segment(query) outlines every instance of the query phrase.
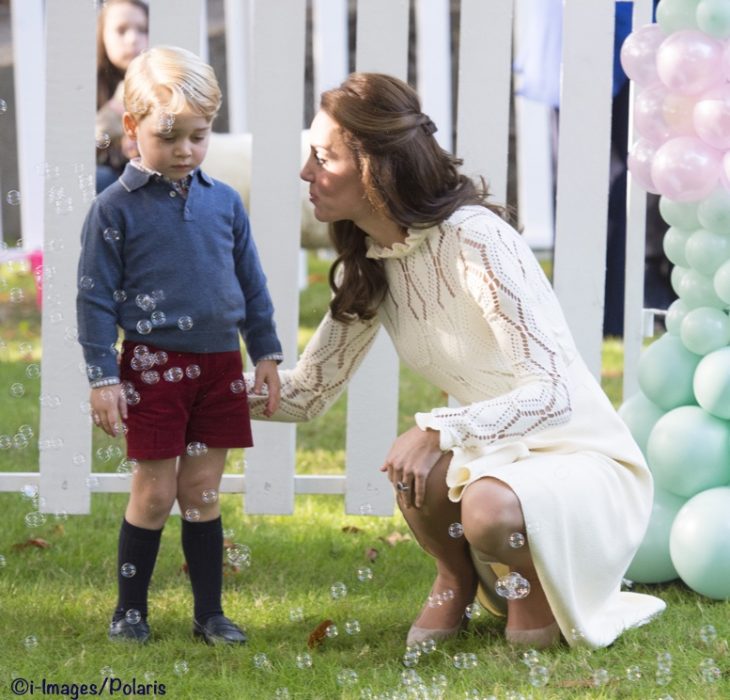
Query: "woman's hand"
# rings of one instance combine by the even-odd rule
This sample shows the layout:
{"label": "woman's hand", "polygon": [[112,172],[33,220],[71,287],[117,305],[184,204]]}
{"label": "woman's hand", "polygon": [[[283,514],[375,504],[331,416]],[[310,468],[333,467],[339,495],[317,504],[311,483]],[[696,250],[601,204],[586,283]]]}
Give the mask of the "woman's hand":
{"label": "woman's hand", "polygon": [[92,389],[90,397],[91,411],[92,418],[95,424],[100,427],[108,434],[114,438],[122,432],[121,420],[127,420],[127,404],[121,390],[121,383]]}
{"label": "woman's hand", "polygon": [[272,416],[279,407],[281,387],[278,373],[277,364],[274,360],[260,360],[256,366],[254,375],[255,381],[252,391],[253,394],[262,395],[263,387],[266,384],[268,396],[264,413],[266,417]]}
{"label": "woman's hand", "polygon": [[443,454],[440,448],[439,437],[439,432],[429,429],[424,431],[417,427],[413,427],[397,438],[389,451],[384,464],[379,470],[388,473],[389,479],[403,497],[407,506],[414,506],[419,509],[424,501],[427,477],[436,463]]}

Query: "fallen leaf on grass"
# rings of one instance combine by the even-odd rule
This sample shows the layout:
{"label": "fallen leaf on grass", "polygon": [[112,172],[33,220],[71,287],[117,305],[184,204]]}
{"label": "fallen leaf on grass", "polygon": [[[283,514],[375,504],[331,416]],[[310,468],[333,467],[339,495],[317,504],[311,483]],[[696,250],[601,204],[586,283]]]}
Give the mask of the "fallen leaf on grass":
{"label": "fallen leaf on grass", "polygon": [[183,562],[179,569],[179,574],[189,575],[189,568],[187,562]]}
{"label": "fallen leaf on grass", "polygon": [[378,538],[391,546],[395,546],[397,544],[401,542],[410,541],[411,539],[410,534],[403,535],[402,533],[395,531],[385,537]]}
{"label": "fallen leaf on grass", "polygon": [[233,574],[238,574],[241,570],[239,566],[228,562],[223,562],[223,575],[225,576]]}
{"label": "fallen leaf on grass", "polygon": [[27,548],[32,547],[43,549],[49,548],[52,545],[48,542],[40,538],[31,538],[21,543],[17,543],[13,545],[12,549],[16,551]]}
{"label": "fallen leaf on grass", "polygon": [[371,562],[374,562],[377,558],[379,553],[377,549],[371,547],[366,550],[365,555],[367,559]]}
{"label": "fallen leaf on grass", "polygon": [[350,534],[355,534],[363,532],[363,530],[362,529],[355,526],[349,525],[342,527],[342,532]]}
{"label": "fallen leaf on grass", "polygon": [[317,625],[317,626],[309,635],[307,644],[308,648],[312,649],[320,645],[326,637],[326,632],[329,626],[333,624],[333,620],[327,619]]}

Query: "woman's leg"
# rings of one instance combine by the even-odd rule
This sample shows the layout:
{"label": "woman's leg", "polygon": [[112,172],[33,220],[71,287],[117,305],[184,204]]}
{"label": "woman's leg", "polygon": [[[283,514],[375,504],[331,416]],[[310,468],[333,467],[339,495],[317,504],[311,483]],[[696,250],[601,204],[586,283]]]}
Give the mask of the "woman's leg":
{"label": "woman's leg", "polygon": [[533,564],[528,539],[522,547],[514,548],[509,544],[509,536],[516,532],[525,535],[525,523],[519,500],[514,492],[503,482],[493,478],[483,478],[469,485],[465,490],[461,501],[462,521],[466,538],[473,547],[488,558],[505,564],[528,580],[530,587],[530,594],[522,599],[508,601],[507,631],[519,631],[543,628],[556,622]]}
{"label": "woman's leg", "polygon": [[449,591],[453,592],[453,598],[442,599],[442,605],[426,605],[413,625],[419,628],[446,630],[458,627],[463,619],[465,609],[473,600],[476,587],[476,575],[469,552],[468,544],[464,537],[453,538],[449,533],[449,525],[461,522],[461,506],[448,500],[448,489],[446,485],[446,473],[451,457],[446,453],[436,464],[429,475],[426,486],[425,500],[421,508],[408,507],[402,494],[398,493],[397,500],[401,512],[422,548],[436,559],[437,575],[431,592],[432,596]]}

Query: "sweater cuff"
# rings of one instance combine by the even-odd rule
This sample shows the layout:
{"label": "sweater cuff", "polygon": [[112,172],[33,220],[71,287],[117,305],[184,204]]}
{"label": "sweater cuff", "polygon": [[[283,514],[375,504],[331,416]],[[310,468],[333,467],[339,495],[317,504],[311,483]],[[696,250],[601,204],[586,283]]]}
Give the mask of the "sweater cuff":
{"label": "sweater cuff", "polygon": [[448,428],[439,424],[438,420],[432,413],[415,413],[415,421],[418,427],[424,431],[431,429],[439,432],[439,444],[441,451],[446,452],[460,446],[460,442],[456,433]]}

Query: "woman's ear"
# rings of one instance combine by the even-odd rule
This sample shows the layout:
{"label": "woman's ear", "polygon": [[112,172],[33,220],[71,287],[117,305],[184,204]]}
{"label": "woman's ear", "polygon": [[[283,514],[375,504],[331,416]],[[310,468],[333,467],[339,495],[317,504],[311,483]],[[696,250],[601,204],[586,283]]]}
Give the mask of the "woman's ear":
{"label": "woman's ear", "polygon": [[137,122],[133,115],[128,112],[124,112],[122,119],[122,123],[125,134],[127,137],[133,140],[136,140],[137,128]]}

